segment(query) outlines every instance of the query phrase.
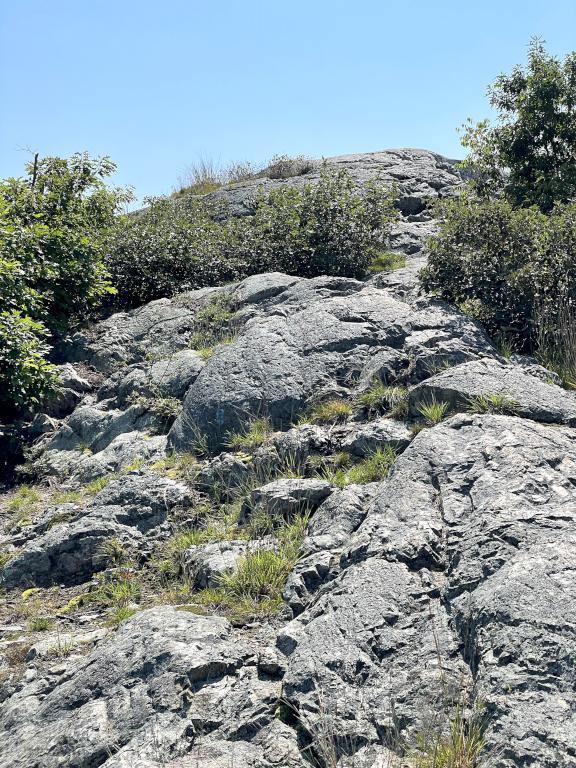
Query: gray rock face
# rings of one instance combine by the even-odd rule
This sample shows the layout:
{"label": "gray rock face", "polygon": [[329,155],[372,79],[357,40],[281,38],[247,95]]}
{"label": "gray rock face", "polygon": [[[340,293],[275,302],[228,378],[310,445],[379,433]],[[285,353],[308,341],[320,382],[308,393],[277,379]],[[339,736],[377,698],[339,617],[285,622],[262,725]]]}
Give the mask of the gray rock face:
{"label": "gray rock face", "polygon": [[91,503],[69,522],[62,522],[29,542],[12,558],[0,572],[0,584],[9,588],[16,586],[48,586],[55,583],[66,584],[77,584],[87,580],[96,572],[104,569],[108,563],[101,553],[102,544],[112,539],[120,539],[125,545],[136,546],[148,535],[165,521],[168,515],[191,506],[194,500],[190,491],[186,486],[171,480],[159,477],[154,473],[134,473],[113,481],[93,499]]}
{"label": "gray rock face", "polygon": [[404,423],[387,418],[381,418],[358,426],[349,433],[341,442],[341,449],[355,455],[364,456],[389,446],[400,451],[404,450],[411,441],[411,433]]}
{"label": "gray rock face", "polygon": [[487,736],[487,757],[481,764],[503,768],[525,765],[570,766],[575,748],[574,694],[567,662],[575,652],[572,627],[576,582],[570,560],[574,544],[571,527],[576,511],[576,435],[570,428],[544,425],[511,416],[459,416],[419,435],[400,458],[389,480],[383,483],[364,520],[345,549],[341,559],[342,573],[322,587],[313,605],[280,633],[278,643],[288,659],[284,684],[289,700],[313,719],[320,699],[338,702],[336,716],[338,733],[348,730],[376,744],[395,723],[411,732],[422,729],[426,718],[447,694],[436,699],[439,684],[460,699],[471,694],[474,679],[476,699],[485,703],[490,719]]}
{"label": "gray rock face", "polygon": [[[240,682],[258,692],[261,707],[271,709],[279,691],[279,682],[258,682],[255,666],[248,666],[250,654],[246,647],[231,636],[231,627],[225,619],[199,616],[169,608],[156,608],[139,614],[124,624],[115,635],[56,682],[42,678],[12,697],[1,715],[2,731],[10,747],[9,764],[14,768],[69,768],[77,766],[128,766],[130,758],[140,765],[158,765],[191,752],[201,745],[203,733],[210,731],[225,740],[230,726],[239,734],[258,722],[258,714],[248,697],[239,705],[236,689]],[[231,708],[238,717],[233,725],[228,721]]]}
{"label": "gray rock face", "polygon": [[562,423],[576,426],[576,397],[555,384],[550,384],[514,365],[504,365],[494,360],[483,360],[470,362],[444,371],[430,378],[413,388],[410,393],[410,405],[412,412],[416,415],[418,406],[433,399],[445,401],[455,408],[466,406],[470,399],[480,395],[495,394],[502,395],[515,402],[514,411],[525,418],[552,423]]}
{"label": "gray rock face", "polygon": [[289,520],[298,514],[307,513],[312,514],[323,500],[331,494],[331,488],[329,483],[320,479],[283,479],[272,482],[251,492],[249,499],[243,507],[241,513],[241,521],[245,522],[258,511],[262,511],[272,518]]}
{"label": "gray rock face", "polygon": [[[222,447],[229,432],[236,430],[252,416],[268,416],[279,427],[286,428],[319,393],[352,392],[357,381],[381,374],[388,380],[401,376],[422,358],[421,367],[425,368],[432,359],[461,361],[495,354],[493,347],[477,325],[443,303],[422,299],[414,301],[398,297],[393,290],[342,278],[301,279],[259,308],[261,312],[250,320],[233,343],[225,346],[209,360],[188,391],[181,414],[168,436],[170,445],[179,450],[186,450],[199,432],[208,435],[214,449]],[[438,358],[435,346],[442,347]]]}
{"label": "gray rock face", "polygon": [[161,359],[187,348],[188,337],[192,331],[195,313],[222,289],[205,288],[183,294],[172,299],[159,299],[130,312],[120,312],[98,323],[89,332],[81,331],[76,333],[63,353],[70,362],[83,361],[103,373],[109,374],[124,366],[153,358]]}

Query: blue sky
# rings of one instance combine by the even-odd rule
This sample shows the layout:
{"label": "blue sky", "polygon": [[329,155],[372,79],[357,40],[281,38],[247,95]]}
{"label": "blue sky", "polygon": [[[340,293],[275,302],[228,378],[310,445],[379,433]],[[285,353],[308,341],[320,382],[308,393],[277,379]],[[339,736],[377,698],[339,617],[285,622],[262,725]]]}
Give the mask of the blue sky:
{"label": "blue sky", "polygon": [[25,149],[65,156],[80,150],[110,155],[118,165],[115,182],[134,186],[138,197],[170,192],[188,164],[203,156],[224,163],[234,160],[262,161],[277,153],[304,154],[316,157],[405,146],[427,148],[452,156],[462,156],[456,129],[469,116],[477,120],[487,115],[486,86],[500,73],[525,60],[527,41],[535,35],[545,38],[549,50],[560,56],[576,48],[576,2],[570,0],[552,2],[508,0],[475,2],[414,0],[407,2],[379,0],[163,0],[0,0],[0,176],[19,175],[28,157]]}

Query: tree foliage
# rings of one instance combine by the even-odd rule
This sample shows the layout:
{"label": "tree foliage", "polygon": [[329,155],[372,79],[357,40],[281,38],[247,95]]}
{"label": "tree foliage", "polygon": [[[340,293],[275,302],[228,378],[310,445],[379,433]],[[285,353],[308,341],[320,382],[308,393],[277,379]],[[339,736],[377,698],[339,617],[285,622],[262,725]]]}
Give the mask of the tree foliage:
{"label": "tree foliage", "polygon": [[[486,325],[493,334],[505,334],[520,349],[539,352],[546,359],[566,357],[564,338],[573,338],[576,333],[576,52],[561,61],[549,55],[536,39],[530,44],[527,67],[515,67],[510,75],[500,75],[490,89],[490,101],[499,113],[495,127],[485,122],[469,127],[462,142],[471,152],[465,163],[473,172],[468,191],[456,199],[439,201],[438,210],[441,220],[440,232],[429,243],[430,259],[421,276],[424,287],[457,304]],[[547,351],[537,341],[545,338]],[[557,319],[560,315],[565,328],[560,328]],[[574,326],[574,334],[566,324]]]}
{"label": "tree foliage", "polygon": [[527,66],[516,66],[510,74],[501,74],[489,88],[489,99],[498,116],[495,126],[486,121],[469,125],[464,134],[463,143],[470,151],[466,164],[475,171],[473,185],[479,196],[486,197],[503,192],[513,205],[527,207],[534,205],[544,212],[550,212],[557,202],[565,203],[576,198],[576,52],[571,53],[561,60],[547,53],[541,41],[534,39],[529,46]]}
{"label": "tree foliage", "polygon": [[107,294],[113,290],[103,263],[103,247],[119,206],[129,195],[121,190],[108,189],[104,181],[116,168],[108,158],[92,159],[86,154],[77,154],[68,159],[47,157],[28,164],[24,178],[10,178],[0,182],[0,332],[2,370],[0,374],[0,416],[9,416],[29,406],[36,406],[53,382],[53,371],[47,360],[51,342],[66,331],[71,323],[81,318]]}

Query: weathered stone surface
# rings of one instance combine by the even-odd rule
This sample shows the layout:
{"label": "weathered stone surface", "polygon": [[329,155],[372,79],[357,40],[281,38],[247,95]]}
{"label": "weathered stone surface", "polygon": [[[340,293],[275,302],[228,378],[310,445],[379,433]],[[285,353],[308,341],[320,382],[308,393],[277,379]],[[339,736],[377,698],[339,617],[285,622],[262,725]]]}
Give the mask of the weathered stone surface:
{"label": "weathered stone surface", "polygon": [[59,385],[58,389],[45,408],[47,414],[53,417],[60,418],[72,412],[75,407],[80,403],[86,393],[90,392],[93,388],[89,381],[82,377],[70,363],[58,366],[56,370],[59,380]]}
{"label": "weathered stone surface", "polygon": [[193,328],[195,313],[222,289],[204,288],[183,294],[172,299],[158,299],[130,312],[120,312],[98,323],[88,331],[77,332],[62,353],[70,363],[79,360],[93,366],[99,371],[109,374],[123,366],[153,358],[161,359],[186,348]]}
{"label": "weathered stone surface", "polygon": [[[350,732],[377,745],[391,725],[391,707],[408,740],[430,713],[445,704],[447,680],[455,698],[470,696],[473,670],[477,701],[485,703],[489,717],[485,766],[503,768],[531,765],[568,767],[575,752],[573,673],[568,661],[575,652],[573,631],[576,582],[571,561],[574,547],[572,528],[576,512],[576,432],[566,427],[544,425],[514,417],[463,415],[420,433],[398,460],[391,477],[381,485],[366,516],[341,556],[342,573],[323,585],[313,604],[279,634],[279,648],[287,655],[285,689],[290,700],[313,720],[320,699],[339,702],[334,716],[338,733]],[[435,688],[442,677],[443,694]]]}
{"label": "weathered stone surface", "polygon": [[382,366],[373,364],[379,354],[386,354],[392,376],[403,376],[410,367],[416,368],[421,353],[428,368],[434,355],[434,344],[443,342],[440,359],[470,359],[497,354],[481,329],[466,317],[439,301],[401,299],[390,290],[344,278],[316,278],[298,281],[267,303],[265,312],[248,321],[234,342],[224,347],[210,359],[188,391],[181,414],[169,434],[169,444],[184,451],[199,432],[208,435],[213,448],[223,447],[229,432],[237,430],[252,416],[268,415],[276,425],[285,428],[321,393],[352,393],[358,379],[371,379]]}
{"label": "weathered stone surface", "polygon": [[127,545],[136,546],[155,528],[163,523],[168,515],[192,505],[194,499],[187,487],[174,481],[160,477],[154,473],[133,473],[113,481],[93,499],[91,503],[71,521],[61,522],[30,541],[10,560],[0,572],[0,583],[7,588],[22,585],[48,586],[55,583],[77,584],[87,580],[97,571],[103,570],[108,564],[101,552],[102,544],[111,539],[118,539]]}
{"label": "weathered stone surface", "polygon": [[276,272],[272,272],[248,277],[239,283],[234,289],[231,294],[231,301],[235,307],[240,308],[244,305],[258,303],[276,296],[284,291],[289,287],[297,282],[299,278]]}
{"label": "weathered stone surface", "polygon": [[378,450],[389,446],[399,451],[404,450],[412,439],[411,433],[407,426],[402,422],[387,418],[380,418],[365,424],[353,425],[351,430],[340,443],[341,449],[359,456],[364,456]]}
{"label": "weathered stone surface", "polygon": [[173,397],[182,399],[190,385],[195,379],[203,367],[205,363],[196,351],[189,349],[184,349],[158,361],[147,364],[140,363],[130,367],[127,373],[124,369],[112,375],[100,388],[97,393],[97,401],[112,399],[125,407],[138,397]]}
{"label": "weathered stone surface", "polygon": [[249,499],[242,507],[240,521],[245,522],[258,511],[262,511],[272,518],[284,519],[288,520],[297,514],[312,513],[331,492],[330,484],[322,479],[304,478],[300,479],[283,479],[274,481],[251,491]]}
{"label": "weathered stone surface", "polygon": [[472,361],[444,371],[426,380],[412,389],[409,396],[410,406],[413,413],[418,414],[418,406],[433,399],[444,401],[454,408],[466,408],[471,398],[481,395],[492,394],[503,395],[515,402],[514,410],[518,415],[538,421],[554,423],[562,423],[576,426],[576,398],[574,394],[529,374],[517,366],[503,364],[493,360]]}
{"label": "weathered stone surface", "polygon": [[6,748],[3,759],[13,768],[68,768],[93,765],[127,766],[131,758],[139,765],[167,763],[201,745],[205,733],[217,730],[229,722],[229,705],[237,706],[236,731],[253,721],[253,731],[259,730],[249,698],[240,707],[234,690],[243,683],[245,693],[252,679],[269,722],[273,719],[272,705],[279,692],[279,683],[257,681],[254,667],[244,667],[250,655],[244,644],[232,636],[232,630],[226,619],[200,616],[168,608],[156,608],[138,614],[127,622],[87,658],[80,661],[55,683],[40,678],[11,697],[0,715]]}

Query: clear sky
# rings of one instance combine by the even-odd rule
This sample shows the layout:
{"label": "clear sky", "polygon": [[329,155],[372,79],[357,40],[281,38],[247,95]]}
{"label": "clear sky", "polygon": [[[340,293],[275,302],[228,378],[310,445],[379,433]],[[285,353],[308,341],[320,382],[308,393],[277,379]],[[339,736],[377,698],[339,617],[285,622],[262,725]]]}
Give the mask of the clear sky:
{"label": "clear sky", "polygon": [[133,185],[139,197],[170,192],[188,164],[203,156],[224,163],[234,160],[264,161],[274,154],[303,154],[316,157],[397,147],[422,147],[455,157],[462,156],[456,129],[469,116],[477,120],[489,114],[484,92],[496,75],[525,60],[526,46],[532,35],[544,38],[550,51],[561,56],[576,48],[576,0],[484,0],[476,3],[463,0],[345,0],[19,0],[0,0],[0,177],[21,174],[28,149],[51,155],[67,155],[80,150],[110,155],[118,165],[117,183]]}

